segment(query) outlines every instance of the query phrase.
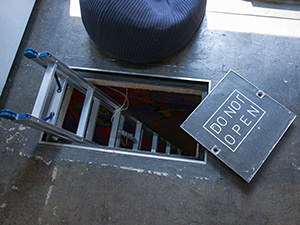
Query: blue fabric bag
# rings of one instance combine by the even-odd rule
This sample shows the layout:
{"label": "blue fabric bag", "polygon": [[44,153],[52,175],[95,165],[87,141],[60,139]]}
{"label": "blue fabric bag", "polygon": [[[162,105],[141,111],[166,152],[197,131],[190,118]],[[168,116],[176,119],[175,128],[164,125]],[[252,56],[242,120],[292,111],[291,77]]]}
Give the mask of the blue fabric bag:
{"label": "blue fabric bag", "polygon": [[80,0],[82,20],[85,27],[92,40],[103,50],[119,59],[137,63],[150,62],[160,60],[174,53],[182,48],[194,37],[202,22],[205,12],[206,4],[206,0]]}

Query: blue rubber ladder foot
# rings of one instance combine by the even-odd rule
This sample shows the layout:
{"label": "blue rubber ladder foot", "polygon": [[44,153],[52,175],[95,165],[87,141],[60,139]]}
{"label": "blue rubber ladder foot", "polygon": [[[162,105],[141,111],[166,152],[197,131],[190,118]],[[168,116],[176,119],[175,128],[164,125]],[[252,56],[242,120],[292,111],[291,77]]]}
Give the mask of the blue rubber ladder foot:
{"label": "blue rubber ladder foot", "polygon": [[38,52],[33,49],[29,48],[27,49],[25,49],[23,53],[23,55],[27,57],[29,59],[33,59],[38,57]]}
{"label": "blue rubber ladder foot", "polygon": [[7,109],[3,109],[2,111],[1,109],[0,116],[0,117],[12,120],[15,120],[16,119],[18,114],[15,112],[11,110]]}

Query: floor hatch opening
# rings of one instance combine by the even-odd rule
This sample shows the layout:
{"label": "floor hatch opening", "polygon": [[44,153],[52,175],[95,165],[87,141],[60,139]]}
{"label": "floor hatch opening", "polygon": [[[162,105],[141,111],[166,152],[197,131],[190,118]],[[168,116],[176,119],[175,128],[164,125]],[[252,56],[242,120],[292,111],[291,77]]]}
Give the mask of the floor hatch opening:
{"label": "floor hatch opening", "polygon": [[46,69],[31,113],[18,113],[9,109],[0,110],[0,116],[36,129],[42,131],[40,144],[70,147],[84,150],[84,149],[145,157],[200,163],[206,163],[206,152],[200,144],[182,130],[181,125],[207,95],[210,89],[210,81],[195,78],[169,75],[146,74],[130,72],[68,66],[49,52],[38,52],[30,48],[24,50],[23,55]]}
{"label": "floor hatch opening", "polygon": [[[110,99],[119,105],[117,108],[111,107],[111,105],[101,101],[96,104],[89,110],[89,117],[94,118],[95,124],[89,134],[91,141],[99,145],[104,148],[110,148],[133,153],[134,154],[150,154],[159,157],[178,159],[184,159],[198,162],[202,162],[206,160],[206,153],[203,147],[185,132],[180,127],[181,123],[189,116],[207,94],[209,89],[209,82],[202,80],[140,74],[127,74],[119,72],[113,72],[84,68],[80,68],[76,70],[94,85],[105,97]],[[60,113],[59,118],[62,128],[76,134],[79,125],[82,111],[83,111],[86,94],[75,88],[72,88],[68,95],[64,96],[64,101],[65,109]],[[52,143],[71,144],[66,141],[44,133],[42,140],[43,143]],[[116,117],[119,117],[117,127],[116,125]]]}

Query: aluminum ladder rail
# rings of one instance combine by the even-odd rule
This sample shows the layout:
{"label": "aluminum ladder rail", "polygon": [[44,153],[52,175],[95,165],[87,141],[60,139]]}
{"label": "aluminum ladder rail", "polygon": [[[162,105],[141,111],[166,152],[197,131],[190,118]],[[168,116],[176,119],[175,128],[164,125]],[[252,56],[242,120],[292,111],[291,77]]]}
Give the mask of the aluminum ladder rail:
{"label": "aluminum ladder rail", "polygon": [[[97,144],[92,141],[94,134],[99,107],[101,103],[110,110],[114,111],[120,107],[120,104],[95,87],[92,83],[82,77],[76,72],[48,52],[39,53],[32,49],[25,49],[24,54],[27,58],[32,60],[46,69],[33,109],[31,114],[25,113],[19,114],[13,111],[7,109],[0,111],[0,117],[6,118],[22,124],[30,126],[44,132],[70,141],[89,144]],[[140,150],[144,130],[148,130],[153,134],[151,152],[156,152],[159,138],[166,143],[165,153],[170,155],[171,149],[171,143],[158,135],[158,134],[128,113],[127,111],[118,111],[115,115],[112,124],[108,147],[119,147],[122,136],[133,141],[133,150]],[[85,94],[85,97],[76,134],[62,128],[63,122],[72,93],[74,88]],[[134,136],[123,129],[125,118],[129,118],[136,123],[135,133]],[[51,98],[50,105],[47,110],[46,118],[41,118],[44,114],[45,108],[52,84],[55,80],[58,89],[53,94]],[[179,154],[181,150],[177,148]]]}

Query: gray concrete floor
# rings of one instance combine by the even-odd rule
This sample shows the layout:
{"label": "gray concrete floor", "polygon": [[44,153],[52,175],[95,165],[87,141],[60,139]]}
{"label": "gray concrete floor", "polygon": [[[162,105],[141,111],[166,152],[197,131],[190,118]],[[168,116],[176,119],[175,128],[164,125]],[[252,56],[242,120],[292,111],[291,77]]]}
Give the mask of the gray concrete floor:
{"label": "gray concrete floor", "polygon": [[[209,154],[207,165],[193,165],[185,163],[140,158],[67,148],[55,147],[38,144],[40,133],[29,128],[0,119],[0,162],[0,224],[7,224],[250,224],[300,224],[300,124],[298,118],[293,124],[276,147],[274,151],[249,185],[224,165]],[[221,5],[225,1],[209,0],[208,11],[202,26],[195,39],[182,51],[160,62],[140,65],[131,64],[117,60],[99,50],[89,38],[79,18],[70,16],[70,1],[46,0],[37,2],[0,101],[0,108],[8,108],[20,112],[31,112],[42,77],[43,70],[22,56],[22,51],[29,46],[39,51],[49,51],[70,65],[167,75],[210,79],[213,87],[222,78],[229,69],[233,69],[287,107],[296,114],[300,115],[300,28],[300,7],[295,5],[275,5],[268,3],[234,0],[227,1],[231,6]]]}

